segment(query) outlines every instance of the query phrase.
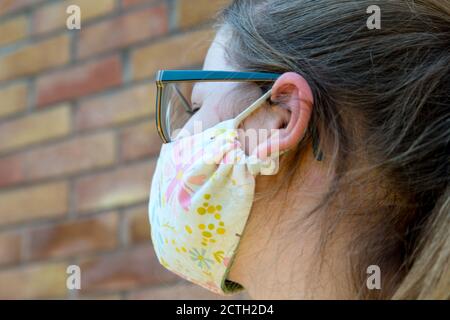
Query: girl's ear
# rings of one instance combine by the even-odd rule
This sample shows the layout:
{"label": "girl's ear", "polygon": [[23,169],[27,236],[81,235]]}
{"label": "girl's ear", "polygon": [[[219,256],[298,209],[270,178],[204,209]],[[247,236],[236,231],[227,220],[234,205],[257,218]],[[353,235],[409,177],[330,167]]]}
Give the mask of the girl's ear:
{"label": "girl's ear", "polygon": [[306,80],[299,74],[292,72],[287,72],[280,76],[275,82],[272,88],[271,101],[271,106],[280,112],[273,112],[272,115],[276,117],[280,115],[279,121],[272,121],[276,126],[274,133],[268,140],[257,147],[257,155],[263,158],[267,155],[277,152],[283,152],[294,148],[302,139],[307,129],[312,112],[314,102],[312,92],[310,87]]}

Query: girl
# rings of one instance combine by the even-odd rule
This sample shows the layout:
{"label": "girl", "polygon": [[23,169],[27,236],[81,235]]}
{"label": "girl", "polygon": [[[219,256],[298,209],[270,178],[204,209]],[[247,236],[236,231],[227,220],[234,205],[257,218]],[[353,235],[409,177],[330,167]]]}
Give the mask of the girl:
{"label": "girl", "polygon": [[[196,82],[184,102],[190,109],[181,127],[189,131],[199,121],[206,130],[225,120],[240,117],[236,149],[248,154],[274,153],[272,138],[258,138],[254,147],[246,146],[244,135],[250,130],[277,132],[277,148],[281,157],[276,172],[255,175],[254,194],[249,172],[241,173],[234,166],[228,178],[216,170],[213,174],[194,163],[174,167],[174,180],[170,186],[170,168],[153,184],[150,208],[153,241],[161,263],[183,276],[212,290],[224,293],[243,287],[253,299],[277,299],[448,299],[450,295],[450,203],[449,199],[450,77],[450,2],[446,0],[379,0],[338,1],[332,0],[236,0],[220,14],[216,37],[209,50],[202,69],[225,72],[175,73],[160,74],[159,86]],[[179,118],[169,94],[183,96],[182,90],[161,89],[159,97],[159,131],[166,142],[172,138],[165,120],[176,122]],[[366,9],[374,4],[379,6],[381,14],[381,29],[368,29]],[[158,166],[164,166],[175,159],[162,153]],[[174,200],[181,204],[164,213],[164,204]],[[255,101],[255,109],[243,117],[237,116]],[[213,207],[214,192],[227,189],[227,194],[216,197]],[[164,214],[173,214],[176,218],[162,222]],[[222,215],[216,224],[211,222],[220,211]],[[205,136],[193,135],[192,143]],[[192,242],[197,231],[199,243]],[[244,216],[239,222],[230,218]],[[213,194],[203,192],[214,188]],[[156,199],[164,201],[156,206]]]}

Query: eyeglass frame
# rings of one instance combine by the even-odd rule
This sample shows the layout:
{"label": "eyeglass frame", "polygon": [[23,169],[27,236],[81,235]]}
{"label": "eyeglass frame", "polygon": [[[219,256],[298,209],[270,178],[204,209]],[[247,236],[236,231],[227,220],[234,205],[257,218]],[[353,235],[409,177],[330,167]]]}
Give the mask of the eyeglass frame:
{"label": "eyeglass frame", "polygon": [[[274,82],[282,75],[277,73],[253,72],[226,71],[210,70],[158,70],[156,77],[156,85],[157,89],[156,98],[156,110],[155,117],[158,134],[164,143],[168,143],[172,140],[165,135],[162,124],[161,117],[162,112],[161,107],[162,96],[165,84],[180,82]],[[177,92],[184,104],[188,103],[181,93]]]}

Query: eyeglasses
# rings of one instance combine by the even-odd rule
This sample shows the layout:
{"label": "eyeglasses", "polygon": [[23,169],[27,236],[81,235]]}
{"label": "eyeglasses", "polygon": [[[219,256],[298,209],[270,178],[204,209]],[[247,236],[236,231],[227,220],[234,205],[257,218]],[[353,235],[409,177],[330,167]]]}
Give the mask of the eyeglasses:
{"label": "eyeglasses", "polygon": [[181,129],[200,107],[191,102],[191,97],[196,83],[203,82],[222,82],[226,83],[233,82],[252,82],[261,85],[275,82],[274,81],[281,76],[275,73],[249,72],[221,71],[193,70],[161,70],[157,72],[156,83],[157,88],[156,105],[156,122],[158,133],[165,144],[172,141],[176,131]]}

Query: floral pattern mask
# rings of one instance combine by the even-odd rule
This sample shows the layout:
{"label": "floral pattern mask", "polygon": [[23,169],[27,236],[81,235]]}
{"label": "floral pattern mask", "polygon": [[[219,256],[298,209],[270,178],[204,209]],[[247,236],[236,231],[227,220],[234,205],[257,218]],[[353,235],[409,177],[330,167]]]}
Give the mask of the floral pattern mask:
{"label": "floral pattern mask", "polygon": [[198,134],[184,137],[163,145],[152,182],[149,205],[149,213],[152,240],[157,257],[163,266],[182,277],[192,282],[219,294],[231,294],[241,290],[242,286],[227,279],[228,274],[251,209],[254,196],[255,176],[259,174],[274,175],[278,170],[278,155],[274,153],[264,160],[246,155],[239,142],[237,128],[240,122],[263,103],[271,93],[269,91],[235,119],[227,120]]}

